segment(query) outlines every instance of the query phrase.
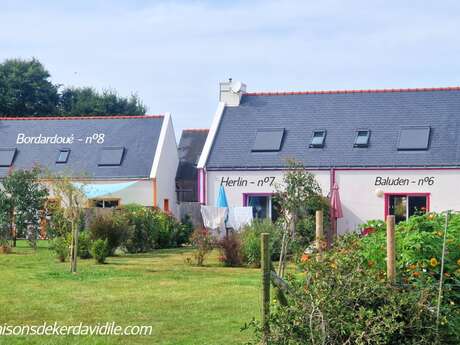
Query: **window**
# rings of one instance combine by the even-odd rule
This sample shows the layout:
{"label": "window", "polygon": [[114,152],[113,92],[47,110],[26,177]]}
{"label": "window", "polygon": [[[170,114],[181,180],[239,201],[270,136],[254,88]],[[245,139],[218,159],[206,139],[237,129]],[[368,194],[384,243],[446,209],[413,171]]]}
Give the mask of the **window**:
{"label": "window", "polygon": [[430,127],[403,127],[400,131],[398,146],[398,150],[406,151],[411,150],[427,150],[429,146],[430,131]]}
{"label": "window", "polygon": [[92,199],[91,201],[92,207],[101,208],[115,208],[119,207],[119,200],[115,199]]}
{"label": "window", "polygon": [[313,132],[313,136],[311,141],[310,148],[323,148],[324,146],[325,139],[326,135],[326,130],[317,130]]}
{"label": "window", "polygon": [[123,158],[125,149],[123,148],[125,147],[106,147],[101,150],[98,166],[120,166],[122,163]]}
{"label": "window", "polygon": [[12,166],[16,153],[16,148],[0,148],[0,167],[8,167]]}
{"label": "window", "polygon": [[370,131],[368,130],[358,130],[356,134],[355,143],[354,142],[354,147],[368,147],[369,145]]}
{"label": "window", "polygon": [[273,198],[271,195],[251,194],[245,194],[243,202],[244,206],[249,206],[253,207],[253,217],[256,219],[263,219],[268,218],[275,222],[278,218],[279,214],[279,206],[277,202]]}
{"label": "window", "polygon": [[385,215],[394,215],[396,223],[407,220],[410,217],[416,214],[425,213],[429,210],[429,194],[386,194],[386,205]]}
{"label": "window", "polygon": [[280,151],[285,131],[283,127],[282,129],[259,129],[256,134],[254,145],[251,152],[273,152]]}
{"label": "window", "polygon": [[70,149],[61,149],[60,151],[59,149],[58,159],[57,157],[56,163],[67,163],[69,157],[70,151]]}
{"label": "window", "polygon": [[163,202],[163,209],[165,212],[169,212],[170,211],[169,204],[169,199],[164,199]]}

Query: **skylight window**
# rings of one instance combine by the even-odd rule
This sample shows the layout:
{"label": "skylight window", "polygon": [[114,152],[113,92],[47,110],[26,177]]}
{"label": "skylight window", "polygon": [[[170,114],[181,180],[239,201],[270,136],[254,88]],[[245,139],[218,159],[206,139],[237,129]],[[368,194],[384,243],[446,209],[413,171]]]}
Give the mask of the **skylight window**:
{"label": "skylight window", "polygon": [[16,148],[0,148],[0,167],[8,167],[12,166],[16,153]]}
{"label": "skylight window", "polygon": [[324,146],[326,134],[326,130],[316,130],[313,132],[313,136],[310,144],[310,148],[323,148]]}
{"label": "skylight window", "polygon": [[58,163],[62,164],[67,163],[70,153],[70,149],[61,149],[60,151],[59,149],[58,159],[57,157],[56,163]]}
{"label": "skylight window", "polygon": [[253,148],[252,147],[252,152],[275,152],[280,151],[285,130],[283,128],[279,129],[261,129],[257,130],[256,136]]}
{"label": "skylight window", "polygon": [[368,147],[369,145],[370,131],[368,130],[358,130],[356,134],[355,140],[354,147]]}
{"label": "skylight window", "polygon": [[400,132],[398,145],[397,149],[401,151],[428,150],[429,145],[430,133],[430,127],[426,126],[427,127],[417,127],[405,127],[401,128]]}
{"label": "skylight window", "polygon": [[104,147],[100,152],[99,162],[98,165],[101,166],[121,166],[124,155],[125,149],[124,147]]}

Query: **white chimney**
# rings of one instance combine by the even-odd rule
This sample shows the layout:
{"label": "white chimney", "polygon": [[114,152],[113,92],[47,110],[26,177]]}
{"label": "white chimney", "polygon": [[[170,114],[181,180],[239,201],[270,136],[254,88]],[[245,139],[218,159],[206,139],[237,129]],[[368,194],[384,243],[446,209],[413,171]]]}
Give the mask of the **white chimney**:
{"label": "white chimney", "polygon": [[219,101],[224,103],[228,106],[239,106],[242,95],[246,92],[246,85],[243,83],[238,81],[234,81],[230,78],[228,81],[220,83],[220,88]]}

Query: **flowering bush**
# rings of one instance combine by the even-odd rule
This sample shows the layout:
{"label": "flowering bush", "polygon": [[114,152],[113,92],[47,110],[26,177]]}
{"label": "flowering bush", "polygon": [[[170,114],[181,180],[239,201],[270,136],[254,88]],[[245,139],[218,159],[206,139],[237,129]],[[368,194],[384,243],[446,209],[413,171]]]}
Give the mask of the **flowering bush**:
{"label": "flowering bush", "polygon": [[[371,238],[380,232],[364,237],[357,234],[346,235],[340,238],[333,250],[326,252],[320,257],[306,254],[302,257],[300,267],[303,273],[290,276],[288,284],[287,304],[274,303],[270,317],[270,332],[268,343],[274,345],[301,345],[318,344],[337,345],[350,344],[405,345],[458,344],[460,340],[460,329],[455,327],[455,318],[459,316],[457,306],[444,301],[441,310],[441,322],[437,332],[436,323],[437,284],[430,282],[423,284],[388,284],[384,273],[374,265],[370,267],[362,252],[364,248],[364,239]],[[256,344],[261,339],[262,331],[260,323],[254,321],[250,324],[256,329]]]}
{"label": "flowering bush", "polygon": [[195,229],[190,238],[190,242],[195,248],[194,256],[196,265],[199,266],[203,266],[206,256],[213,250],[214,246],[214,240],[212,236],[208,230],[204,228]]}
{"label": "flowering bush", "polygon": [[[405,283],[412,283],[430,281],[439,281],[445,221],[445,214],[428,213],[411,217],[406,221],[398,224],[395,231],[396,253],[397,272],[401,281]],[[448,293],[452,287],[460,283],[460,213],[451,214],[448,225],[444,272],[444,277]],[[376,232],[361,239],[362,247],[360,251],[361,255],[369,264],[382,271],[386,270],[386,232],[384,227],[376,227]]]}

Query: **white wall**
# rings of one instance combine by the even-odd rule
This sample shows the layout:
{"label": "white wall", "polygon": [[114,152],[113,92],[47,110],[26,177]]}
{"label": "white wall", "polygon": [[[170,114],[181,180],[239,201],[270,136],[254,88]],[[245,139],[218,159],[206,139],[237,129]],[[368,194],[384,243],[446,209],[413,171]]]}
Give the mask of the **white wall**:
{"label": "white wall", "polygon": [[[141,205],[151,207],[153,206],[153,182],[150,180],[139,180],[129,187],[125,189],[118,192],[113,193],[98,197],[95,199],[120,199],[120,205],[124,205],[132,203],[140,204]],[[86,181],[83,183],[96,185],[99,184],[115,184],[131,182],[133,180],[98,180],[96,181]],[[50,189],[50,194],[50,198],[53,198],[53,193],[52,188],[50,188],[50,184],[47,184]]]}
{"label": "white wall", "polygon": [[[385,213],[385,195],[377,196],[377,191],[384,193],[430,193],[430,211],[460,210],[460,170],[428,170],[336,170],[335,176],[339,189],[344,217],[338,220],[338,233],[357,230],[359,225],[371,219],[384,219]],[[237,181],[240,177],[240,183],[234,182],[232,186],[224,185],[228,201],[230,206],[243,206],[243,193],[271,193],[275,191],[275,184],[282,185],[283,171],[212,171],[207,173],[206,188],[207,205],[215,205],[219,188],[223,178]],[[329,194],[330,184],[330,171],[310,171],[316,175],[317,180],[321,187],[324,195]],[[408,184],[388,186],[376,185],[376,180],[379,176],[382,180],[391,179],[408,179]],[[274,185],[264,183],[258,186],[258,180],[274,177]],[[433,184],[426,183],[425,178],[432,178]],[[419,184],[419,180],[425,182]]]}
{"label": "white wall", "polygon": [[165,117],[166,125],[165,133],[163,143],[159,142],[158,145],[162,145],[161,150],[156,154],[159,154],[159,159],[155,177],[156,178],[157,192],[157,206],[163,209],[164,199],[169,199],[170,210],[174,215],[178,216],[177,207],[176,189],[175,182],[175,178],[179,162],[176,139],[172,122],[170,116]]}
{"label": "white wall", "polygon": [[[341,233],[356,229],[358,225],[370,219],[384,219],[385,213],[385,196],[377,196],[377,191],[379,190],[385,193],[430,193],[430,211],[444,211],[449,209],[460,210],[460,199],[458,196],[460,192],[460,171],[452,170],[391,170],[369,171],[339,171],[336,171],[336,181],[339,187],[344,217],[338,221],[338,232]],[[376,185],[376,179],[381,178],[386,180],[387,178],[394,179],[398,178],[403,179],[408,179],[408,185],[386,186]],[[419,184],[419,181],[423,181],[426,177],[433,177],[434,184],[430,185],[426,182]]]}
{"label": "white wall", "polygon": [[[239,186],[237,182],[232,185],[224,182],[224,186],[228,202],[230,206],[243,206],[243,193],[275,193],[277,185],[282,186],[283,172],[281,171],[209,171],[206,177],[207,181],[206,185],[207,205],[215,205],[218,193],[222,180],[227,181],[227,178],[232,181],[240,181]],[[328,195],[330,184],[329,171],[312,171],[315,175],[324,195]]]}

